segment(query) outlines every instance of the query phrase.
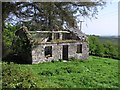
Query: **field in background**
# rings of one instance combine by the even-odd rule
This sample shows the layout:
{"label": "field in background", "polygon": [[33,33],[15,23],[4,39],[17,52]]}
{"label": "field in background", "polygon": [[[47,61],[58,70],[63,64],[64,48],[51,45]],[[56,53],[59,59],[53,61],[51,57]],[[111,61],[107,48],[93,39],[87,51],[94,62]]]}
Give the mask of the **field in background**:
{"label": "field in background", "polygon": [[119,60],[111,59],[107,58],[103,58],[92,56],[91,57],[90,55],[89,60],[86,60],[82,61],[73,59],[73,60],[66,62],[61,61],[53,62],[42,63],[40,64],[29,65],[13,64],[15,63],[8,64],[4,62],[3,65],[3,88],[7,87],[21,88],[44,88],[53,88],[57,87],[62,88],[118,88],[119,83],[118,82],[118,74],[119,76],[118,69],[118,64]]}

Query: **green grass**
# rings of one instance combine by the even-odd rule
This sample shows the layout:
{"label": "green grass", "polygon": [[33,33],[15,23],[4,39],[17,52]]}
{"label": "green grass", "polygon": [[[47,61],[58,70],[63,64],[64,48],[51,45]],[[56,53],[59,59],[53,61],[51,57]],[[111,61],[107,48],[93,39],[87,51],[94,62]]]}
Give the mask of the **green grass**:
{"label": "green grass", "polygon": [[[74,60],[66,62],[58,61],[54,62],[50,62],[38,64],[30,65],[16,65],[19,66],[21,70],[28,69],[31,73],[32,71],[32,77],[36,77],[37,78],[33,81],[37,83],[37,87],[40,88],[44,87],[49,88],[84,88],[118,88],[119,85],[118,80],[118,76],[120,73],[118,73],[118,63],[119,61],[117,60],[105,58],[95,57],[96,56],[91,56],[90,55],[89,60],[79,61],[81,60]],[[44,84],[39,84],[39,82],[41,82]]]}

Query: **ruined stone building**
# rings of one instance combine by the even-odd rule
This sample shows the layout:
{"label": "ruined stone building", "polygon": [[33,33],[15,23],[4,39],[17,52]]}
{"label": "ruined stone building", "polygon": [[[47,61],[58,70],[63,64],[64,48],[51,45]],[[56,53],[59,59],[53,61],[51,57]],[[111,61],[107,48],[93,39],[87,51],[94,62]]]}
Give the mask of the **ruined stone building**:
{"label": "ruined stone building", "polygon": [[87,37],[84,33],[77,28],[69,28],[63,31],[54,31],[56,30],[52,31],[29,31],[29,32],[32,36],[33,39],[34,37],[35,42],[33,46],[32,45],[31,54],[32,62],[30,63],[35,64],[43,62],[47,62],[49,61],[62,59],[63,60],[67,60],[71,58],[81,59],[83,60],[88,58],[89,54],[89,50],[88,46]]}

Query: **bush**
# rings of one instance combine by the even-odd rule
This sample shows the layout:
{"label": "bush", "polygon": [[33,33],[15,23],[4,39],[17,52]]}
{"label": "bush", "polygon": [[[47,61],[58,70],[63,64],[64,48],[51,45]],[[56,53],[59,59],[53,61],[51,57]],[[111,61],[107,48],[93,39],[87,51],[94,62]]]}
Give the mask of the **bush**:
{"label": "bush", "polygon": [[35,77],[34,79],[32,72],[31,74],[30,70],[26,69],[21,69],[21,67],[17,67],[19,66],[13,63],[7,64],[5,61],[2,66],[3,66],[2,69],[3,67],[2,72],[2,88],[18,88],[16,89],[25,88],[33,88],[37,87],[36,83],[35,82]]}

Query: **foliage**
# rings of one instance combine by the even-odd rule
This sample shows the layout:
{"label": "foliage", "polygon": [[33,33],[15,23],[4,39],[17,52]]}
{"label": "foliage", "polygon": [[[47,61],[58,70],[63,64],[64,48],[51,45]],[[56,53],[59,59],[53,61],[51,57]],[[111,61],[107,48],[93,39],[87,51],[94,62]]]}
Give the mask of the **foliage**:
{"label": "foliage", "polygon": [[41,86],[39,85],[43,86],[43,82],[42,84],[41,82],[37,80],[38,78],[34,76],[32,72],[31,73],[30,68],[22,67],[20,66],[22,65],[12,63],[12,62],[8,64],[9,63],[3,62],[2,65],[2,88],[14,88],[18,89],[27,88],[37,88],[38,85]]}
{"label": "foliage", "polygon": [[17,26],[13,26],[9,24],[7,25],[3,28],[2,37],[3,35],[3,57],[12,52],[13,52],[12,48],[14,39],[15,39],[15,31],[19,28]]}
{"label": "foliage", "polygon": [[39,29],[50,29],[50,30],[54,28],[60,29],[64,28],[62,27],[65,23],[68,26],[75,27],[78,19],[76,18],[79,16],[84,17],[88,17],[90,18],[95,16],[98,12],[99,7],[103,7],[105,5],[105,1],[103,0],[99,0],[96,2],[92,1],[86,2],[38,2],[40,3],[36,2],[4,2],[3,5],[3,21],[11,22],[11,23],[15,24],[13,16],[14,18],[15,16],[17,20],[18,18],[18,24],[25,24],[30,27],[29,28],[29,29],[34,28],[34,30],[38,28],[39,26]]}
{"label": "foliage", "polygon": [[15,53],[19,56],[20,55],[23,62],[30,63],[31,63],[31,45],[29,40],[27,40],[29,39],[23,36],[22,37],[20,36],[16,36],[15,40],[14,38],[14,43],[12,47]]}
{"label": "foliage", "polygon": [[104,52],[105,52],[103,44],[102,45],[99,41],[96,45],[95,53],[98,57],[99,56],[103,57],[104,56]]}
{"label": "foliage", "polygon": [[20,29],[20,26],[13,26],[10,24],[6,25],[5,26],[3,29],[3,33],[2,35],[3,37],[3,60],[7,60],[8,61],[12,60],[19,63],[32,63],[30,62],[31,58],[31,45],[30,45],[28,40],[27,39],[23,37],[21,38],[15,35],[16,31]]}
{"label": "foliage", "polygon": [[[84,61],[78,60],[74,60],[76,59],[66,62],[58,61],[52,62],[48,62],[39,64],[31,65],[24,65],[12,64],[14,63],[9,64],[3,63],[3,87],[13,87],[17,88],[18,86],[20,89],[20,83],[22,88],[24,87],[29,88],[33,85],[35,86],[33,88],[55,88],[117,88],[119,87],[118,78],[119,73],[118,70],[118,60],[103,58],[92,56],[90,56],[88,60],[82,60]],[[31,83],[27,81],[32,80],[32,83]],[[36,81],[40,81],[41,82],[36,82]]]}
{"label": "foliage", "polygon": [[[101,37],[102,39],[103,40],[103,37],[92,35],[90,35],[89,38],[89,49],[90,55],[101,56],[102,57],[106,57],[110,58],[119,59],[119,57],[118,52],[119,54],[118,49],[118,44],[114,43],[113,44],[113,40],[111,41],[107,39],[107,41],[106,38],[103,42],[102,40],[101,42]],[[106,42],[105,41],[106,39]]]}
{"label": "foliage", "polygon": [[96,45],[98,42],[98,38],[94,36],[89,36],[88,41],[89,39],[89,50],[90,54],[94,55],[95,53],[96,47],[97,49]]}
{"label": "foliage", "polygon": [[23,88],[32,88],[36,87],[36,86],[35,82],[31,79],[33,78],[31,72],[27,70],[20,70],[22,69],[18,66],[20,65],[16,65],[12,63],[8,64],[7,63],[3,63],[2,78],[3,78],[2,82],[3,88],[20,88],[18,89]]}
{"label": "foliage", "polygon": [[114,58],[118,57],[118,50],[117,49],[118,47],[111,42],[109,41],[105,43],[104,44],[105,50],[105,54],[107,57],[111,57]]}

